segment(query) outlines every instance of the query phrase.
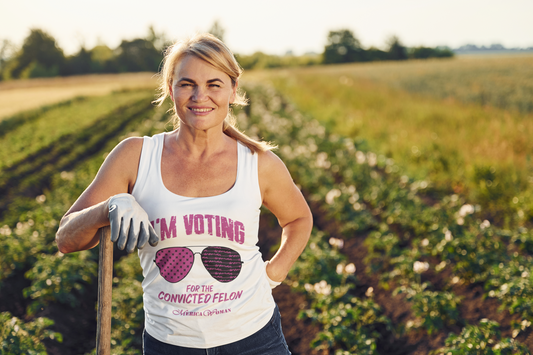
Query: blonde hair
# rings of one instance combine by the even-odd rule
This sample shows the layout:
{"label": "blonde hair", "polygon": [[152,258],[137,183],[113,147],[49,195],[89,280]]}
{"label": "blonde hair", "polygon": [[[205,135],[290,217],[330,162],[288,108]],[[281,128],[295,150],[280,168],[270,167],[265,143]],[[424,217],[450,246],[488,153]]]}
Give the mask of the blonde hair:
{"label": "blonde hair", "polygon": [[[214,36],[210,34],[197,34],[183,41],[177,42],[166,49],[160,76],[159,97],[153,102],[160,106],[171,95],[170,88],[173,83],[175,69],[178,64],[185,56],[190,55],[194,56],[206,62],[229,76],[232,82],[234,88],[243,71],[230,50],[224,43]],[[260,151],[268,151],[276,147],[267,142],[259,141],[252,139],[236,128],[236,119],[230,107],[223,124],[223,131],[226,135],[239,141],[250,149],[254,153]],[[238,88],[234,101],[231,105],[245,106],[249,103],[244,93]],[[174,114],[172,119],[175,128],[179,128],[180,120],[173,105],[171,109]]]}

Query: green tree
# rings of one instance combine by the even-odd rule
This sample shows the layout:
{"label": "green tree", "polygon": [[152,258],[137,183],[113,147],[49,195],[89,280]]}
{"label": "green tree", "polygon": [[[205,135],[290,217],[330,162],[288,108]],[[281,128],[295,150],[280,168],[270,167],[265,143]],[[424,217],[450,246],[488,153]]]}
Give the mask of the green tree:
{"label": "green tree", "polygon": [[397,36],[392,36],[388,41],[388,59],[393,60],[404,60],[408,59],[407,51],[406,47],[402,44]]}
{"label": "green tree", "polygon": [[82,47],[78,53],[72,56],[67,59],[67,75],[86,74],[91,73],[93,65],[92,64],[91,52]]}
{"label": "green tree", "polygon": [[421,46],[417,47],[413,47],[408,50],[408,54],[409,58],[417,59],[438,58],[449,57],[453,57],[454,53],[448,48],[438,48],[440,47],[433,48]]}
{"label": "green tree", "polygon": [[157,50],[152,42],[146,39],[142,39],[138,38],[131,41],[123,40],[116,51],[119,54],[115,57],[116,67],[119,72],[134,72],[149,71],[154,72],[158,71],[159,66],[163,58],[161,52]]}
{"label": "green tree", "polygon": [[224,37],[225,31],[218,21],[216,19],[215,21],[211,27],[208,32],[216,37],[222,41],[224,41]]}
{"label": "green tree", "polygon": [[366,59],[369,61],[378,61],[387,60],[388,58],[388,53],[382,50],[372,46],[366,50]]}
{"label": "green tree", "polygon": [[164,33],[163,32],[159,33],[157,33],[153,27],[154,26],[150,26],[148,30],[148,35],[146,39],[147,40],[153,44],[155,48],[159,51],[163,51],[163,49],[167,46],[171,44]]}
{"label": "green tree", "polygon": [[64,73],[65,69],[65,57],[63,51],[57,44],[55,39],[50,35],[39,29],[32,29],[29,36],[25,39],[22,48],[14,60],[15,62],[11,70],[10,74],[12,78],[51,76],[55,76]]}
{"label": "green tree", "polygon": [[344,29],[336,31],[330,31],[328,35],[327,42],[323,55],[324,64],[339,63],[346,63],[366,60],[365,53],[358,39],[354,36],[353,32],[347,29]]}
{"label": "green tree", "polygon": [[8,64],[13,57],[16,51],[15,48],[14,44],[10,41],[6,39],[4,39],[0,45],[0,81],[3,80],[6,69],[8,66]]}
{"label": "green tree", "polygon": [[117,64],[113,61],[114,55],[113,50],[104,44],[99,44],[90,51],[91,57],[91,64],[92,68],[91,71],[95,73],[107,73],[116,71],[115,68],[115,64]]}

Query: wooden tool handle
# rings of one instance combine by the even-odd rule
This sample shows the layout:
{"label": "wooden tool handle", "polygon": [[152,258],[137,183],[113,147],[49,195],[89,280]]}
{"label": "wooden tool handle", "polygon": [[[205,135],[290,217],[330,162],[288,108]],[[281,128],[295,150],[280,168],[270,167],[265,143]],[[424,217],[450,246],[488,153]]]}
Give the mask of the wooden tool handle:
{"label": "wooden tool handle", "polygon": [[97,320],[97,328],[96,351],[96,355],[110,355],[111,341],[111,319],[112,297],[113,260],[113,244],[110,239],[110,227],[108,226],[100,229],[101,236],[100,237],[99,267],[98,278],[98,297]]}

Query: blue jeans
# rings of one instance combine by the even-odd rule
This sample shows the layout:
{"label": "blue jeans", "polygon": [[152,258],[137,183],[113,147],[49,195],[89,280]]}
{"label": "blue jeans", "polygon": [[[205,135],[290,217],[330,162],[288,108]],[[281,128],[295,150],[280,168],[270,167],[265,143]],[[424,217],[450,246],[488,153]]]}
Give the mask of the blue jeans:
{"label": "blue jeans", "polygon": [[143,354],[146,355],[284,355],[291,354],[289,350],[282,332],[280,313],[276,304],[273,315],[269,322],[260,330],[254,334],[236,342],[213,348],[203,349],[182,347],[164,343],[157,340],[144,331],[143,336]]}

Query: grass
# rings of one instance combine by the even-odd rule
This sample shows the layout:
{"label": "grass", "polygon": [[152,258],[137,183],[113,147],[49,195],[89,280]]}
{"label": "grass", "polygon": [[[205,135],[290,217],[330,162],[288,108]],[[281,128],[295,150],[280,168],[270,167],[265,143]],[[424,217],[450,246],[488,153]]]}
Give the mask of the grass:
{"label": "grass", "polygon": [[[250,72],[245,79],[268,82],[295,104],[298,109],[324,123],[340,134],[367,140],[371,148],[393,159],[406,168],[409,175],[428,181],[435,193],[449,192],[464,193],[481,202],[486,209],[493,209],[492,218],[498,219],[504,209],[510,210],[512,215],[521,210],[521,223],[528,219],[531,202],[530,183],[533,179],[531,160],[533,143],[529,138],[533,132],[533,113],[521,109],[533,104],[532,95],[524,94],[533,91],[533,57],[529,56],[461,58],[453,60],[373,63],[327,66],[297,69]],[[491,89],[490,99],[482,104],[477,98],[468,95],[474,87]],[[507,216],[499,222],[508,223],[515,217]]]}
{"label": "grass", "polygon": [[[61,137],[91,125],[102,116],[121,106],[128,106],[142,98],[149,102],[153,93],[144,91],[126,91],[101,97],[72,100],[57,106],[39,110],[26,114],[36,119],[27,119],[24,123],[8,128],[3,126],[3,131],[0,135],[0,144],[3,148],[0,154],[0,170],[11,166],[22,159],[44,148]],[[22,115],[13,117],[14,122],[20,119]],[[107,119],[113,120],[113,116]],[[8,121],[4,121],[6,126]]]}

